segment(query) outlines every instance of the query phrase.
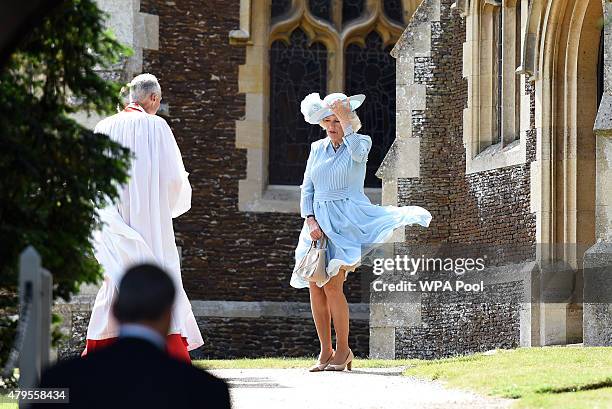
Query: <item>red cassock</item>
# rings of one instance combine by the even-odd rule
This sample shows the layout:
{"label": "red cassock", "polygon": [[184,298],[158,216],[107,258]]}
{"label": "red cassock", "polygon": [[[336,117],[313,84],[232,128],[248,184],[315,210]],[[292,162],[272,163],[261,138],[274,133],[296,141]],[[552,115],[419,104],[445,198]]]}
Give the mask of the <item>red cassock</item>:
{"label": "red cassock", "polygon": [[[166,349],[169,355],[183,361],[190,363],[191,361],[187,348],[188,344],[186,337],[182,337],[178,334],[169,334],[166,339]],[[88,352],[91,352],[105,347],[111,344],[117,340],[117,337],[95,340],[87,339],[85,350],[82,352],[81,356],[86,356]]]}

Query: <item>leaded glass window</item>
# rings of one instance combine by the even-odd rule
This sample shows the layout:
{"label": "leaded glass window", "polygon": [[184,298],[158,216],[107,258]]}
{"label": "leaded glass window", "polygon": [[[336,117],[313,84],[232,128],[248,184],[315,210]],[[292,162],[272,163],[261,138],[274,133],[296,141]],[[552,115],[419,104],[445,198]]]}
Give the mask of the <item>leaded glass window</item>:
{"label": "leaded glass window", "polygon": [[384,11],[387,17],[394,22],[398,24],[403,25],[403,9],[401,0],[384,0]]}
{"label": "leaded glass window", "polygon": [[365,187],[380,187],[382,182],[374,175],[395,138],[395,60],[390,54],[392,47],[403,31],[403,0],[292,0],[291,3],[272,0],[272,16],[278,16],[272,22],[270,33],[269,65],[270,69],[269,142],[268,185],[300,185],[311,142],[325,137],[325,132],[320,127],[307,124],[299,110],[300,102],[308,93],[319,92],[322,98],[329,92],[341,92],[348,94],[364,93],[368,97],[358,113],[364,126],[360,132],[372,136],[373,145],[369,156]]}
{"label": "leaded glass window", "polygon": [[346,93],[350,95],[362,93],[366,95],[366,102],[357,111],[362,123],[362,128],[360,132],[371,136],[373,144],[368,159],[365,187],[381,187],[381,182],[375,174],[395,137],[395,121],[396,111],[395,88],[395,59],[390,55],[391,47],[384,48],[381,37],[375,32],[371,32],[366,38],[365,49],[356,44],[349,45],[346,51]]}
{"label": "leaded glass window", "polygon": [[327,70],[327,49],[320,43],[308,44],[308,38],[302,30],[296,29],[290,37],[290,46],[279,40],[273,42],[270,51],[270,117],[269,184],[292,185],[301,183],[311,143],[324,136],[320,127],[306,123],[300,111],[300,101],[310,92],[318,92],[324,96],[326,92]]}
{"label": "leaded glass window", "polygon": [[291,0],[272,0],[271,7],[271,15],[273,19],[274,19],[284,14],[289,11],[291,3]]}
{"label": "leaded glass window", "polygon": [[358,18],[363,14],[364,10],[364,0],[342,0],[342,18],[343,26]]}
{"label": "leaded glass window", "polygon": [[[274,211],[294,213],[299,205],[299,190],[311,142],[325,137],[325,131],[318,126],[306,124],[299,110],[300,102],[308,93],[317,92],[322,96],[332,92],[363,92],[369,95],[366,104],[358,111],[364,122],[364,131],[372,134],[374,145],[368,170],[367,186],[380,186],[374,174],[377,165],[385,154],[393,133],[395,103],[389,75],[394,76],[394,60],[384,56],[400,37],[410,17],[422,0],[374,0],[254,0],[241,2],[241,25],[240,36],[230,37],[234,44],[244,44],[246,48],[246,60],[239,73],[240,89],[246,94],[244,119],[236,122],[236,148],[247,150],[246,178],[239,184],[239,197],[238,206],[241,211]],[[388,58],[389,66],[382,67],[380,89],[376,90],[365,79],[373,77],[373,70],[353,66],[353,61],[371,60]],[[377,47],[378,57],[366,53],[370,47]],[[371,198],[376,199],[380,192],[367,190]],[[382,110],[384,98],[392,98]],[[248,10],[250,21],[246,20]]]}
{"label": "leaded glass window", "polygon": [[309,5],[311,13],[315,16],[331,23],[332,19],[332,0],[309,0]]}

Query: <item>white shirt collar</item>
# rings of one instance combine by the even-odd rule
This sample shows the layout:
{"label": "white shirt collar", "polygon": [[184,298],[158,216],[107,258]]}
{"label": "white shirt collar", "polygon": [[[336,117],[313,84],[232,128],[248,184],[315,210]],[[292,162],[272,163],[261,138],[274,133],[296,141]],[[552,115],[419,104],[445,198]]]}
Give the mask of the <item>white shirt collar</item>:
{"label": "white shirt collar", "polygon": [[[328,136],[327,135],[323,142],[324,146],[324,149],[327,149],[330,144],[331,146],[331,138]],[[339,149],[343,144],[344,143],[343,140],[342,140],[338,148]]]}
{"label": "white shirt collar", "polygon": [[129,337],[143,339],[148,341],[152,343],[162,350],[165,350],[166,344],[164,337],[149,327],[139,324],[130,323],[128,324],[121,324],[119,328],[119,337]]}

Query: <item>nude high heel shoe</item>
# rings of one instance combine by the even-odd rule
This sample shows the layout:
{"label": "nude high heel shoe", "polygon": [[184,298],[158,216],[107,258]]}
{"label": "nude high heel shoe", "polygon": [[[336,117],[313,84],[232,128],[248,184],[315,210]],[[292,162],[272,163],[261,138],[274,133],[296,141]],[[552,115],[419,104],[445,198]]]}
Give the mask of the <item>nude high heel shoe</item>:
{"label": "nude high heel shoe", "polygon": [[349,349],[349,353],[347,357],[347,358],[343,364],[328,364],[326,368],[324,369],[327,371],[343,371],[345,368],[349,371],[353,370],[352,369],[352,361],[354,357],[354,355],[351,349]]}
{"label": "nude high heel shoe", "polygon": [[309,368],[309,372],[315,372],[324,371],[329,364],[333,358],[336,352],[332,350],[332,353],[326,362],[322,363],[319,361],[315,364]]}

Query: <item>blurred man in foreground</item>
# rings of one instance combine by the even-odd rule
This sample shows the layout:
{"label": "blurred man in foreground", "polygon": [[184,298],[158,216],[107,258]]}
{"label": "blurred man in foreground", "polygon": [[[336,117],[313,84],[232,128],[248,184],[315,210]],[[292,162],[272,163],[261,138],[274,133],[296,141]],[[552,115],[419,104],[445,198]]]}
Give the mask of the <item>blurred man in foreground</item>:
{"label": "blurred man in foreground", "polygon": [[[119,324],[119,336],[116,342],[84,357],[61,362],[42,373],[40,388],[69,388],[69,403],[61,406],[67,408],[117,408],[230,408],[229,392],[225,382],[189,364],[171,357],[165,352],[165,338],[171,322],[171,313],[175,295],[175,290],[171,277],[154,265],[144,264],[130,268],[122,278],[113,308],[113,312]],[[56,408],[57,404],[34,404],[33,408]]]}

